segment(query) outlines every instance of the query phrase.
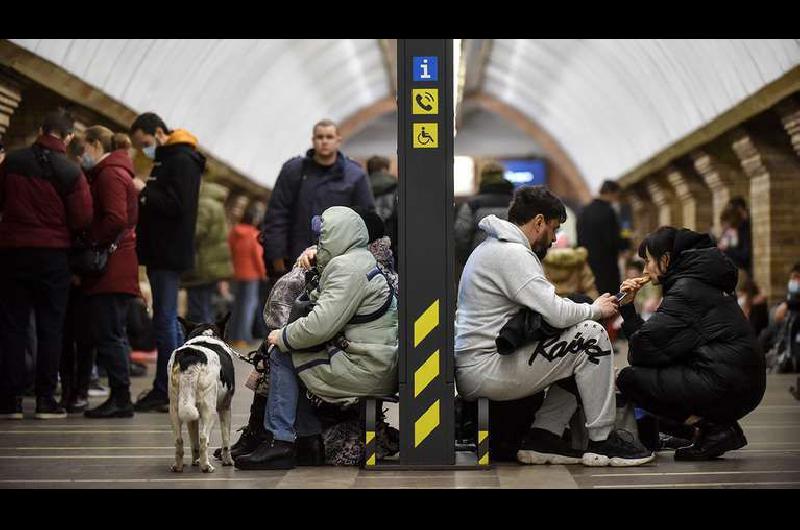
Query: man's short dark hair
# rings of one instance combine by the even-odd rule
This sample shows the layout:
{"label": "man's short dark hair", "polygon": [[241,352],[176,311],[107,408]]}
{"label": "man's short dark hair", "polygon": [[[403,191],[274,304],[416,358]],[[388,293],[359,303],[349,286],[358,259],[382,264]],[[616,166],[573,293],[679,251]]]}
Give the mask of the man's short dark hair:
{"label": "man's short dark hair", "polygon": [[160,127],[164,133],[168,134],[172,132],[158,115],[152,112],[146,112],[136,117],[136,118],[130,128],[130,134],[133,135],[137,130],[141,130],[144,133],[150,135],[155,135],[156,131],[156,128]]}
{"label": "man's short dark hair", "polygon": [[369,158],[367,162],[367,172],[370,174],[383,170],[388,171],[390,167],[390,162],[388,158],[380,156],[374,156]]}
{"label": "man's short dark hair", "polygon": [[617,182],[610,180],[605,180],[601,185],[599,193],[602,195],[620,193],[621,191],[621,186]]}
{"label": "man's short dark hair", "polygon": [[42,130],[43,134],[54,134],[63,139],[74,132],[74,118],[64,109],[60,108],[46,114],[42,124]]}
{"label": "man's short dark hair", "polygon": [[796,262],[792,268],[790,272],[790,274],[794,273],[796,274],[800,274],[800,262]]}
{"label": "man's short dark hair", "polygon": [[508,220],[520,226],[525,224],[540,214],[544,215],[545,223],[557,218],[562,224],[567,218],[566,210],[562,201],[543,185],[523,186],[516,190],[508,210]]}

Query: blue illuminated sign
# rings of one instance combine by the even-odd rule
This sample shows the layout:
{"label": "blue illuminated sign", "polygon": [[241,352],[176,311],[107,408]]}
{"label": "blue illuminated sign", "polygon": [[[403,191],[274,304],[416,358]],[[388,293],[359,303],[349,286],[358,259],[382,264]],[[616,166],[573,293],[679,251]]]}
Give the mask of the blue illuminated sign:
{"label": "blue illuminated sign", "polygon": [[413,56],[413,81],[438,81],[438,57],[434,56]]}

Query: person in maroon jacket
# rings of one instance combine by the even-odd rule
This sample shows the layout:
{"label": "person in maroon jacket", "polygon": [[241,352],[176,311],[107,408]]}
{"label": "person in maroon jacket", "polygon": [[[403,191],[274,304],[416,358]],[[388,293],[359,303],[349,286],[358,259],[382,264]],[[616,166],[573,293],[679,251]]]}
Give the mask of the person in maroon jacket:
{"label": "person in maroon jacket", "polygon": [[130,396],[129,346],[126,330],[128,308],[133,298],[139,295],[135,228],[138,218],[138,193],[133,183],[134,169],[126,149],[119,149],[113,131],[101,126],[92,126],[85,131],[85,148],[82,164],[89,178],[94,207],[94,217],[87,234],[88,241],[93,245],[113,248],[102,276],[82,278],[81,282],[87,298],[92,340],[97,352],[97,362],[107,370],[111,392],[108,399],[102,404],[85,412],[85,416],[91,418],[130,417],[135,413]]}
{"label": "person in maroon jacket", "polygon": [[74,233],[88,226],[92,218],[92,201],[87,181],[79,167],[65,156],[65,145],[74,134],[74,121],[64,110],[58,110],[45,115],[40,135],[31,147],[11,152],[0,167],[0,305],[0,418],[21,419],[25,376],[25,352],[30,314],[34,310],[38,346],[36,368],[36,417],[41,419],[64,418],[67,412],[54,400],[62,343],[62,334],[70,280],[68,253]]}

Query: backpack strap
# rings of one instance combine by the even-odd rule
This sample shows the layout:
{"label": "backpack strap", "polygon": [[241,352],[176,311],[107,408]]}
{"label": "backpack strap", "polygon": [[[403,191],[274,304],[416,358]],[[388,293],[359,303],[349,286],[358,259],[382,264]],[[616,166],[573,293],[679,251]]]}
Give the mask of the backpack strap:
{"label": "backpack strap", "polygon": [[376,266],[367,275],[368,282],[371,281],[375,276],[380,275],[384,277],[389,287],[389,295],[386,300],[379,309],[372,313],[367,315],[355,315],[347,324],[360,324],[372,322],[382,317],[390,308],[395,294],[392,284],[380,268]]}

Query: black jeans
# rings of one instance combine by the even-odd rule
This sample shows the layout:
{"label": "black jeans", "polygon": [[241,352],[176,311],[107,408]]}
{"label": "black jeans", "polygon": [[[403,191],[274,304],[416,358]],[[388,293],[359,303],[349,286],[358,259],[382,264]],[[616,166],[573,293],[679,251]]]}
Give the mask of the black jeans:
{"label": "black jeans", "polygon": [[37,397],[53,397],[57,385],[59,365],[62,349],[62,336],[70,279],[66,249],[0,249],[0,345],[0,396],[6,398],[22,396],[25,385],[25,352],[28,345],[28,331],[30,315],[33,309],[36,324],[37,350],[35,390]]}
{"label": "black jeans", "polygon": [[92,343],[96,347],[98,364],[104,368],[108,375],[109,385],[113,394],[125,393],[129,391],[130,379],[130,368],[129,361],[130,347],[128,341],[126,327],[129,307],[133,296],[128,294],[116,293],[112,294],[101,294],[91,295],[87,297],[91,326]]}
{"label": "black jeans", "polygon": [[87,315],[87,304],[86,297],[79,286],[72,285],[70,288],[63,333],[63,348],[60,366],[60,371],[62,391],[62,399],[65,403],[80,397],[87,398],[93,363],[93,352]]}

